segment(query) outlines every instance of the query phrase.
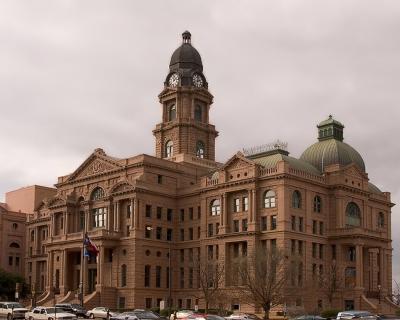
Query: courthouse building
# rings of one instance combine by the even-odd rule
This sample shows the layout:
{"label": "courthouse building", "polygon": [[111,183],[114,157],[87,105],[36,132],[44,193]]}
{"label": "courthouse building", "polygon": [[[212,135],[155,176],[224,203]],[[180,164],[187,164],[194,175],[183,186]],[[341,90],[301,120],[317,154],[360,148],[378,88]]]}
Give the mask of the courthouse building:
{"label": "courthouse building", "polygon": [[[334,292],[332,307],[377,310],[389,310],[391,303],[388,298],[392,285],[391,206],[390,193],[381,191],[370,182],[363,159],[355,149],[344,141],[344,125],[330,117],[318,125],[314,144],[305,149],[299,159],[290,156],[285,144],[280,142],[235,153],[225,164],[216,162],[215,142],[218,133],[209,116],[213,101],[203,69],[201,56],[191,43],[191,33],[184,32],[182,45],[173,52],[159,99],[161,106],[161,121],[155,127],[155,156],[143,154],[124,159],[116,158],[97,148],[73,173],[59,177],[56,185],[57,193],[40,204],[27,224],[27,240],[26,277],[39,293],[37,304],[77,301],[82,278],[85,306],[104,305],[114,308],[147,308],[157,306],[171,296],[173,306],[181,308],[205,307],[199,294],[197,273],[194,265],[196,258],[225,265],[224,287],[228,293],[237,283],[229,274],[237,258],[261,247],[279,247],[288,251],[288,256],[297,263],[296,277],[287,282],[286,306],[303,308],[309,311],[328,308],[329,302],[314,284],[318,275],[328,271],[334,260],[343,285]],[[99,256],[82,264],[82,240],[85,232],[99,248]],[[249,306],[233,297],[217,303],[228,309],[249,310]]]}

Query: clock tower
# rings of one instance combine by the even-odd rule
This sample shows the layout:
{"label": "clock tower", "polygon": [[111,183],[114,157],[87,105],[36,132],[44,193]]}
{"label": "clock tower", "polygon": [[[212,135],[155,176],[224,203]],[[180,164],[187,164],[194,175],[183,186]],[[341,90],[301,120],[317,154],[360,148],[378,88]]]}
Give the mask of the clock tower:
{"label": "clock tower", "polygon": [[199,158],[215,161],[215,139],[218,135],[215,126],[209,123],[209,111],[214,98],[208,89],[208,84],[203,73],[203,67],[201,57],[197,50],[191,45],[191,36],[190,32],[186,31],[182,35],[183,43],[172,55],[169,67],[169,72],[164,83],[164,89],[159,95],[159,100],[162,106],[162,120],[153,131],[156,141],[156,157],[174,160],[179,159],[178,155],[187,155]]}

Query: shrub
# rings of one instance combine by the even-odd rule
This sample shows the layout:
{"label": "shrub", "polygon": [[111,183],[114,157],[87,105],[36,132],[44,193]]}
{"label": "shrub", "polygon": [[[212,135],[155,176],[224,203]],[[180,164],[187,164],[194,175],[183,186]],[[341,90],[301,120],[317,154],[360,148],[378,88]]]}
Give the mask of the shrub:
{"label": "shrub", "polygon": [[399,309],[397,310],[396,310],[395,314],[396,312],[396,316],[400,316],[400,309]]}
{"label": "shrub", "polygon": [[321,312],[321,316],[325,318],[336,318],[337,315],[340,310],[332,309],[328,309],[326,310],[325,310]]}

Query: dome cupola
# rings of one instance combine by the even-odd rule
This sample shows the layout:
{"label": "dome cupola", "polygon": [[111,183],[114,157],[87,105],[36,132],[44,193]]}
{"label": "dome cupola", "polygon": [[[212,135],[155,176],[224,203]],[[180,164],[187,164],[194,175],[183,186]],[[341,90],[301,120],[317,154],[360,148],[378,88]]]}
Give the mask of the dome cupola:
{"label": "dome cupola", "polygon": [[324,172],[325,167],[333,164],[346,165],[353,163],[359,167],[359,169],[365,172],[365,164],[360,154],[351,146],[343,142],[343,133],[344,125],[334,119],[330,114],[329,118],[318,124],[318,142],[312,145],[305,150],[300,157],[300,159],[311,164],[321,172]]}
{"label": "dome cupola", "polygon": [[185,86],[203,87],[207,88],[208,84],[203,73],[203,66],[201,57],[198,51],[192,46],[191,39],[191,34],[189,31],[185,31],[182,35],[182,45],[176,49],[172,55],[169,66],[169,73],[166,78],[165,85],[170,87]]}

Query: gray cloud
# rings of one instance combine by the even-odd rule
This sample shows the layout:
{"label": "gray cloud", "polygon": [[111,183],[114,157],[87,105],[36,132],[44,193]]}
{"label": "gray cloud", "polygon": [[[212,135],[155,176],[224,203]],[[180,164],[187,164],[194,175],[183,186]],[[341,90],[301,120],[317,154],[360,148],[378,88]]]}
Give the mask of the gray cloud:
{"label": "gray cloud", "polygon": [[[243,147],[269,142],[277,138],[288,141],[291,153],[296,156],[317,139],[315,124],[331,113],[346,125],[344,138],[363,155],[371,181],[384,190],[391,191],[393,202],[399,202],[400,195],[398,162],[400,150],[397,140],[400,98],[400,43],[397,32],[400,28],[400,3],[396,1],[240,1],[61,1],[9,1],[0,2],[0,151],[0,195],[13,188],[34,183],[50,185],[56,182],[56,177],[71,172],[97,147],[102,147],[111,155],[123,157],[143,153],[153,154],[154,142],[151,131],[160,118],[160,108],[157,99],[167,72],[170,55],[180,43],[180,33],[188,28],[192,33],[194,44],[202,55],[206,75],[215,98],[211,116],[220,133],[217,144],[217,157],[222,162]],[[400,281],[399,235],[394,234],[395,257],[393,267],[394,276]],[[399,208],[393,207],[393,229],[400,226]],[[236,135],[240,128],[246,128],[248,134]]]}

